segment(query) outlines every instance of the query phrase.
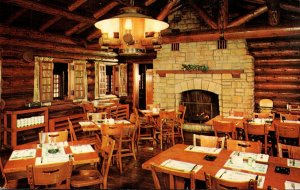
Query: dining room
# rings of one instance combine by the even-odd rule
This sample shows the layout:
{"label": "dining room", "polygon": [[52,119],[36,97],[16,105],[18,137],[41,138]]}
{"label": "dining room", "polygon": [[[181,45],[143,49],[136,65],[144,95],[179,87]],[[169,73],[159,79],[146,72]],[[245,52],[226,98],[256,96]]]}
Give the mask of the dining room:
{"label": "dining room", "polygon": [[84,0],[56,1],[42,0],[2,0],[0,4],[0,116],[1,188],[34,188],[39,185],[34,178],[47,182],[47,177],[33,177],[36,171],[48,170],[46,175],[66,177],[50,184],[39,184],[43,187],[72,188],[127,189],[218,189],[222,188],[255,189],[300,189],[300,155],[300,88],[299,19],[300,6],[297,0],[282,1],[278,0],[243,0],[239,2],[228,0],[199,1],[191,0],[119,0],[115,1],[103,0],[88,1]]}

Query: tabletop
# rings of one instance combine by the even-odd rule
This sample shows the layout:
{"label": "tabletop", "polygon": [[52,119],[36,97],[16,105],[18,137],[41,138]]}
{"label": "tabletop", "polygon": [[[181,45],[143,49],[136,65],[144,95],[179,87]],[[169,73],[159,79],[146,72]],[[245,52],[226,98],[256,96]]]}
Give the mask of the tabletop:
{"label": "tabletop", "polygon": [[[150,170],[151,164],[152,162],[158,165],[164,162],[169,159],[192,163],[204,166],[199,170],[198,170],[195,177],[199,180],[204,180],[204,171],[212,175],[216,175],[220,169],[224,168],[229,169],[224,166],[230,157],[233,151],[228,151],[224,149],[218,154],[216,154],[217,158],[213,161],[209,161],[204,159],[207,153],[188,151],[184,150],[190,145],[181,144],[177,144],[172,147],[158,154],[142,164],[142,169]],[[299,179],[300,172],[300,168],[290,167],[290,173],[289,175],[277,173],[275,171],[275,166],[287,167],[288,162],[286,158],[273,157],[269,157],[267,164],[267,170],[265,174],[258,174],[266,177],[263,185],[263,189],[267,189],[268,186],[275,187],[278,189],[284,189],[284,184],[286,180],[294,182],[300,183],[300,177]],[[252,173],[254,172],[249,172],[242,170],[244,172],[248,173]],[[236,171],[242,171],[237,169],[233,169]],[[256,173],[253,174],[257,175]]]}
{"label": "tabletop", "polygon": [[[16,146],[13,151],[18,150],[35,150],[35,155],[32,156],[34,157],[27,157],[20,159],[9,159],[6,163],[4,167],[3,172],[7,174],[12,173],[25,173],[25,178],[26,176],[26,166],[29,165],[35,165],[36,161],[36,159],[42,155],[42,150],[39,145],[40,144],[23,144],[25,145]],[[72,156],[73,164],[74,165],[84,164],[89,163],[94,163],[99,162],[99,160],[98,153],[94,151],[79,153],[73,153],[71,149],[71,146],[77,146],[82,145],[78,142],[68,142],[66,147],[65,145],[64,148],[65,154],[68,154]]]}

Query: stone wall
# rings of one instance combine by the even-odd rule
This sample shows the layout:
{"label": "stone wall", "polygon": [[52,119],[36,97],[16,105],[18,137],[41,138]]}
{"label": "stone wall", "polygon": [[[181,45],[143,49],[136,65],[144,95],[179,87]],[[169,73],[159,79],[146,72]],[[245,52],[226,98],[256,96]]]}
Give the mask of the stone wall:
{"label": "stone wall", "polygon": [[[170,109],[171,108],[175,108],[180,104],[181,92],[188,90],[204,90],[216,93],[219,97],[220,114],[227,115],[231,109],[235,110],[252,112],[254,108],[254,84],[253,57],[248,54],[247,48],[245,40],[232,40],[227,42],[227,49],[218,49],[216,41],[185,43],[180,43],[180,47],[179,51],[171,51],[171,44],[165,44],[159,52],[158,50],[157,59],[153,61],[154,79],[154,103],[160,103],[161,107]],[[161,77],[154,72],[157,70],[182,70],[182,64],[190,64],[207,65],[210,70],[233,70],[240,69],[244,71],[240,76],[240,78],[233,78],[231,74],[167,74],[166,77]]]}

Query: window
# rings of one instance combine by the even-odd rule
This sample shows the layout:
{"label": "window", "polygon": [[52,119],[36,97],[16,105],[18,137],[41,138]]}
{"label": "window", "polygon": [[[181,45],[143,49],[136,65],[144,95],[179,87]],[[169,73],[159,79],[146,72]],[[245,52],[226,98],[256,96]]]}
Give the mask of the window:
{"label": "window", "polygon": [[75,60],[71,63],[57,63],[53,62],[53,58],[37,57],[35,59],[35,68],[34,75],[35,73],[34,84],[34,96],[33,101],[38,102],[48,103],[55,99],[60,99],[62,100],[66,98],[70,99],[74,101],[86,99],[87,93],[86,61]]}

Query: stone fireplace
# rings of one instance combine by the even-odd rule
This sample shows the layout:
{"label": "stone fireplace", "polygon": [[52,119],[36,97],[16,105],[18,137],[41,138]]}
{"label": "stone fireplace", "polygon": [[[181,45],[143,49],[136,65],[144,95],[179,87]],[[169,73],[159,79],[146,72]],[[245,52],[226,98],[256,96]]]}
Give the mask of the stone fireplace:
{"label": "stone fireplace", "polygon": [[[161,50],[157,54],[157,59],[153,60],[154,80],[154,103],[160,103],[161,107],[170,109],[178,107],[182,100],[182,93],[194,90],[200,90],[212,93],[218,95],[218,106],[219,114],[227,116],[230,110],[249,111],[253,111],[254,105],[254,83],[253,58],[248,52],[245,40],[227,40],[227,49],[218,49],[216,41],[184,43],[180,43],[180,47],[179,51],[171,51],[171,44],[167,44],[163,45]],[[207,72],[195,71],[182,71],[182,64],[190,64],[207,65],[209,68]]]}

